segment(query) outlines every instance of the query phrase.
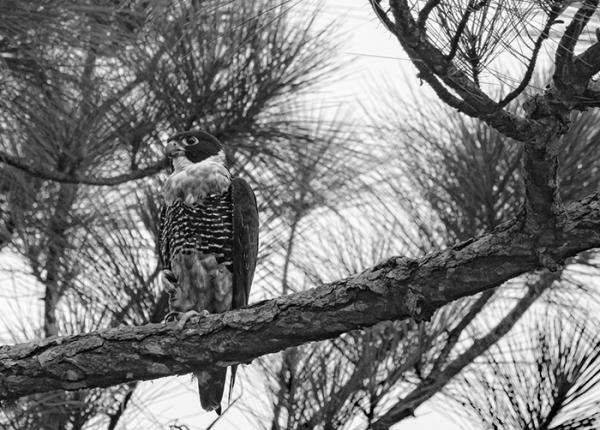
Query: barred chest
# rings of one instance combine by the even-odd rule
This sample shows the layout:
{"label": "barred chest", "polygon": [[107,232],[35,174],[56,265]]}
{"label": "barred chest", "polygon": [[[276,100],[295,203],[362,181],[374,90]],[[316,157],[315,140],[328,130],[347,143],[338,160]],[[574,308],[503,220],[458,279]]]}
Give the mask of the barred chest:
{"label": "barred chest", "polygon": [[214,255],[218,264],[224,264],[231,269],[232,259],[233,229],[233,206],[231,196],[231,191],[229,187],[223,194],[212,194],[204,197],[201,202],[188,204],[181,199],[176,199],[164,207],[163,224],[160,240],[161,252],[165,259],[165,263],[170,267],[172,258],[179,253],[192,253],[199,252],[204,255]]}

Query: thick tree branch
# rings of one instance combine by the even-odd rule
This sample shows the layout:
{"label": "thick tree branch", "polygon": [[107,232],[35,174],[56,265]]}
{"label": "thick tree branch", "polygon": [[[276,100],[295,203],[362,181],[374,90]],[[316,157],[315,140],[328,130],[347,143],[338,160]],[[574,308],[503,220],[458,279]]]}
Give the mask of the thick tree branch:
{"label": "thick tree branch", "polygon": [[[259,356],[303,343],[329,338],[385,320],[413,318],[420,319],[428,318],[436,309],[458,298],[474,294],[499,285],[515,276],[541,267],[536,254],[539,241],[523,230],[523,221],[518,219],[478,238],[416,260],[400,257],[393,257],[355,276],[307,291],[259,303],[247,308],[211,316],[189,324],[185,330],[177,330],[174,324],[152,324],[136,327],[127,327],[45,340],[0,348],[0,399],[15,399],[24,395],[58,389],[74,390],[156,378],[169,375],[189,373],[210,363],[224,365],[248,362]],[[539,233],[547,236],[545,251],[559,261],[600,245],[600,192],[571,205],[559,215],[557,231]]]}
{"label": "thick tree branch", "polygon": [[[600,42],[593,43],[586,51],[574,57],[574,50],[581,34],[598,7],[599,0],[586,0],[576,13],[562,37],[557,49],[555,59],[555,72],[553,78],[555,88],[553,88],[552,95],[573,109],[583,110],[600,106],[600,91],[596,88],[590,88],[590,80],[600,69]],[[600,35],[598,31],[597,36],[600,40]]]}
{"label": "thick tree branch", "polygon": [[[428,83],[432,88],[440,99],[450,106],[470,116],[476,116],[476,111],[463,101],[451,93],[431,70],[426,63],[412,56],[411,52],[407,51],[419,73],[418,77]],[[391,33],[399,37],[396,29],[396,25],[387,15],[380,4],[380,0],[370,0],[372,6],[374,11],[380,20]],[[424,10],[427,14],[419,17],[423,19],[416,24],[424,38],[426,32],[425,24],[428,13],[429,15],[428,7],[434,8],[434,4],[427,3]]]}
{"label": "thick tree branch", "polygon": [[539,229],[552,228],[556,220],[555,215],[559,212],[560,202],[558,196],[558,183],[557,179],[558,165],[558,150],[557,146],[559,130],[553,132],[550,128],[550,136],[539,135],[539,141],[533,141],[524,147],[523,175],[524,179],[526,196],[527,228],[535,235]]}
{"label": "thick tree branch", "polygon": [[[419,71],[419,77],[424,80],[431,86],[443,102],[470,116],[479,118],[506,135],[520,141],[528,140],[540,131],[539,124],[513,114],[503,109],[485,93],[461,70],[428,39],[423,21],[420,26],[412,16],[411,9],[406,0],[389,0],[394,19],[393,23],[377,0],[371,0],[371,5],[378,16],[384,24],[397,38],[403,48]],[[448,90],[446,86],[455,92],[456,96]]]}
{"label": "thick tree branch", "polygon": [[[385,11],[378,0],[371,0],[374,11],[389,31],[395,35],[403,48],[419,71],[419,77],[428,83],[442,101],[461,112],[473,117],[479,118],[505,135],[523,142],[529,142],[541,135],[547,135],[548,125],[552,120],[565,131],[568,121],[564,121],[564,113],[573,109],[584,110],[588,108],[600,106],[600,88],[587,87],[591,78],[600,68],[600,44],[594,44],[585,52],[574,58],[572,54],[574,46],[585,25],[597,7],[598,0],[586,0],[566,32],[557,51],[555,83],[558,90],[549,91],[535,100],[536,110],[529,110],[530,114],[524,118],[503,109],[509,102],[522,93],[531,78],[539,51],[560,11],[559,2],[552,7],[544,28],[535,43],[530,63],[520,84],[501,101],[495,102],[463,71],[452,62],[453,48],[449,55],[444,55],[428,38],[425,20],[431,10],[437,3],[433,1],[427,3],[424,9],[425,13],[416,21],[413,17],[411,8],[406,0],[389,0],[392,15]],[[457,46],[459,30],[451,46]],[[469,8],[461,23],[462,27],[469,14]],[[543,118],[548,121],[538,121]]]}
{"label": "thick tree branch", "polygon": [[579,76],[580,81],[587,82],[596,74],[600,72],[600,31],[597,31],[597,38],[599,40],[590,46],[582,53],[575,57],[574,62],[575,72]]}
{"label": "thick tree branch", "polygon": [[565,68],[569,68],[573,62],[574,49],[581,34],[593,14],[598,4],[598,0],[586,0],[576,13],[571,22],[567,27],[559,43],[556,53],[555,60],[556,70],[558,75],[567,76]]}

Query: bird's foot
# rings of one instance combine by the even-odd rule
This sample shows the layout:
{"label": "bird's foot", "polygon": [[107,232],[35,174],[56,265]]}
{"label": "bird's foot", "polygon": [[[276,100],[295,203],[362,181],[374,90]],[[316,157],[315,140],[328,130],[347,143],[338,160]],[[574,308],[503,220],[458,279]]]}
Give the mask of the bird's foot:
{"label": "bird's foot", "polygon": [[182,314],[178,320],[177,325],[178,330],[182,330],[189,319],[196,316],[201,317],[205,317],[209,315],[210,314],[207,310],[203,310],[199,312],[198,312],[194,310],[190,310]]}
{"label": "bird's foot", "polygon": [[164,318],[163,317],[162,323],[168,323],[173,322],[178,320],[181,313],[176,311],[172,311],[168,313],[167,314]]}

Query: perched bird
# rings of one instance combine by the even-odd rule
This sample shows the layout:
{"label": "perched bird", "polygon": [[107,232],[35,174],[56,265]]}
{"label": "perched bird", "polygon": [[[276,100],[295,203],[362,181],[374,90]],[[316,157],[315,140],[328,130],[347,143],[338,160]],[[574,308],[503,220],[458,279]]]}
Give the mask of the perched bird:
{"label": "perched bird", "polygon": [[[253,191],[246,181],[240,178],[232,178],[227,166],[222,144],[213,136],[201,130],[182,132],[168,139],[166,153],[171,163],[172,172],[164,185],[164,205],[161,211],[159,234],[160,255],[162,267],[161,280],[170,297],[169,302],[170,313],[166,318],[175,317],[181,329],[190,316],[211,313],[219,313],[247,305],[257,258],[258,238],[258,217],[256,201]],[[211,365],[194,373],[197,379],[201,405],[206,410],[214,410],[220,415],[227,368]],[[231,366],[230,393],[235,381],[236,366]]]}

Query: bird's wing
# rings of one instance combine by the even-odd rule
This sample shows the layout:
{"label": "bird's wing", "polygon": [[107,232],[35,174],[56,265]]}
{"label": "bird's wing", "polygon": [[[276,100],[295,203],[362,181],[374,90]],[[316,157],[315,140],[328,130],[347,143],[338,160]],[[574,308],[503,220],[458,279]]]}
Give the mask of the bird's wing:
{"label": "bird's wing", "polygon": [[258,213],[255,195],[247,182],[240,178],[233,178],[231,184],[231,190],[233,206],[233,242],[232,250],[233,287],[232,310],[247,305],[252,282],[257,260],[258,246]]}
{"label": "bird's wing", "polygon": [[[257,260],[258,248],[258,213],[255,195],[250,186],[243,178],[233,178],[231,185],[231,190],[233,206],[233,253],[232,257],[233,281],[233,287],[232,310],[247,305],[252,282]],[[231,404],[231,397],[236,375],[237,365],[233,365],[231,369],[231,374],[229,390],[229,404]]]}
{"label": "bird's wing", "polygon": [[167,205],[163,204],[161,208],[159,216],[158,235],[158,248],[160,269],[165,269],[170,267],[170,256],[169,245],[168,241],[163,237],[165,233],[166,227],[166,219]]}

